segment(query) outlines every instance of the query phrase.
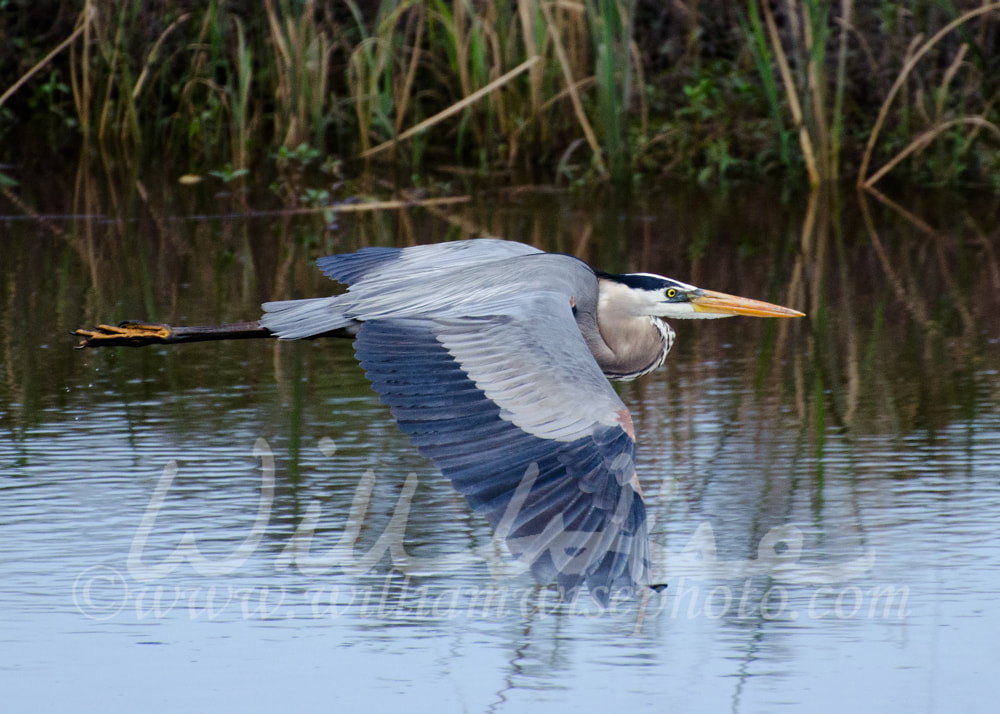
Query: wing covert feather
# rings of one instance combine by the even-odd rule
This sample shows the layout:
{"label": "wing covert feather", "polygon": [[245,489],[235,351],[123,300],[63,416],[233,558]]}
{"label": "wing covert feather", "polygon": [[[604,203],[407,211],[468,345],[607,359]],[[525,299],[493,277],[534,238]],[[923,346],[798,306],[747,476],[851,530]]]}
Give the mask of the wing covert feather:
{"label": "wing covert feather", "polygon": [[[546,357],[521,359],[523,377],[508,384],[490,382],[488,360],[500,363],[521,351],[522,343],[510,336],[518,330],[519,317],[504,314],[495,318],[454,319],[404,318],[364,322],[355,344],[357,355],[372,382],[402,428],[422,453],[431,458],[476,511],[481,512],[516,556],[527,562],[538,579],[555,583],[572,595],[585,583],[598,601],[606,604],[612,591],[635,588],[648,582],[648,545],[644,504],[634,485],[634,441],[620,424],[605,424],[598,415],[614,414],[621,403],[604,377],[605,395],[592,395],[571,386],[568,398],[551,397],[533,405],[526,385],[542,379],[561,385],[563,366]],[[579,399],[568,422],[560,415],[575,394]],[[471,339],[472,334],[485,336],[483,340]],[[521,326],[526,334],[535,328]]]}

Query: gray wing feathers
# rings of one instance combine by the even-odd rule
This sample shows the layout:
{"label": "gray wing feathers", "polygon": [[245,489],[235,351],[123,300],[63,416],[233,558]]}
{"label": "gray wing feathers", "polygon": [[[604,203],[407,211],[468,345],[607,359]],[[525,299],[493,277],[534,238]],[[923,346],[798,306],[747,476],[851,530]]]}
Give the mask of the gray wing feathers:
{"label": "gray wing feathers", "polygon": [[525,244],[497,239],[478,239],[400,248],[369,247],[350,254],[330,256],[318,260],[318,265],[325,275],[349,286],[361,280],[379,280],[404,277],[419,271],[423,273],[444,269],[451,270],[492,260],[543,252]]}
{"label": "gray wing feathers", "polygon": [[467,319],[450,323],[446,320],[437,320],[438,339],[480,389],[501,408],[501,416],[534,436],[562,441],[572,441],[591,434],[596,423],[611,427],[619,426],[619,415],[625,408],[594,360],[575,323],[567,296],[558,293],[540,292],[520,295],[518,299],[499,303],[492,306],[500,315],[471,322]]}
{"label": "gray wing feathers", "polygon": [[357,281],[367,274],[398,261],[403,251],[399,248],[373,247],[366,247],[354,253],[324,257],[317,260],[317,264],[326,276],[345,285],[350,285]]}
{"label": "gray wing feathers", "polygon": [[597,305],[597,282],[592,270],[574,257],[547,254],[520,243],[484,239],[401,249],[375,248],[319,260],[325,275],[350,285],[348,292],[332,297],[265,303],[261,324],[284,339],[304,338],[351,326],[359,328],[355,349],[375,388],[390,406],[399,425],[507,540],[511,550],[531,563],[535,575],[554,578],[569,591],[586,582],[601,602],[606,602],[608,588],[645,583],[648,576],[648,543],[643,503],[634,485],[634,443],[626,408],[604,376],[581,332],[593,320]]}
{"label": "gray wing feathers", "polygon": [[[526,414],[521,405],[505,409],[473,382],[465,366],[446,347],[441,335],[478,334],[490,328],[483,319],[402,318],[363,322],[355,346],[358,358],[399,425],[424,454],[432,458],[476,511],[483,514],[516,556],[527,562],[541,582],[556,582],[570,596],[585,582],[598,601],[606,605],[610,592],[648,583],[648,542],[644,505],[634,485],[634,441],[621,425],[606,428],[592,418],[580,438],[569,441],[531,434],[514,423]],[[528,370],[536,381],[548,381],[546,372],[559,371],[561,366],[528,360]],[[509,343],[496,344],[498,358],[503,362]],[[550,424],[554,415],[542,410],[540,424]],[[510,315],[497,321],[509,326]],[[614,394],[606,380],[604,385],[615,401]]]}
{"label": "gray wing feathers", "polygon": [[[496,239],[478,239],[403,248],[368,247],[351,254],[335,255],[319,259],[318,264],[326,276],[351,286],[350,295],[264,303],[261,325],[283,339],[302,339],[356,324],[357,320],[403,314],[424,314],[438,311],[469,295],[468,287],[454,277],[456,271],[471,267],[480,268],[485,264],[511,257],[540,254],[540,250],[524,244]],[[496,296],[502,296],[508,287],[500,282],[495,291]],[[490,299],[488,292],[475,295],[477,300]]]}
{"label": "gray wing feathers", "polygon": [[593,273],[582,262],[567,256],[545,254],[527,245],[492,239],[475,240],[399,249],[369,249],[353,254],[322,259],[327,274],[354,281],[346,294],[324,298],[265,303],[261,325],[284,339],[299,339],[317,335],[366,320],[412,316],[459,317],[496,314],[495,306],[519,291],[530,292],[534,286],[552,286],[572,295],[574,282],[593,280]]}
{"label": "gray wing feathers", "polygon": [[[355,266],[367,266],[368,273],[341,296],[265,303],[261,325],[284,339],[301,339],[371,320],[431,316],[437,324],[438,339],[480,389],[501,408],[503,417],[534,436],[569,442],[591,433],[595,424],[616,428],[625,408],[596,363],[577,326],[570,298],[579,298],[580,305],[596,302],[596,282],[590,269],[573,257],[545,254],[523,244],[485,239],[402,249],[387,258],[390,248],[372,251]],[[347,271],[353,264],[348,258],[367,255],[364,251],[343,257],[332,269]],[[401,268],[408,263],[420,264],[420,271]]]}

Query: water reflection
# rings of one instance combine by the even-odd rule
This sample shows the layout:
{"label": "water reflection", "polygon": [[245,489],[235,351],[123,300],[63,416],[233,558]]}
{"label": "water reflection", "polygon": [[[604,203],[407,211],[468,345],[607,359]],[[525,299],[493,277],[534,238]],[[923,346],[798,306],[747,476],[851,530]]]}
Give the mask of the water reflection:
{"label": "water reflection", "polygon": [[[985,707],[1000,583],[992,514],[1000,507],[996,307],[1000,287],[995,204],[921,197],[892,202],[835,194],[800,200],[754,189],[723,194],[647,194],[630,207],[552,199],[497,200],[452,211],[355,214],[330,231],[320,217],[175,219],[230,211],[225,199],[152,185],[112,190],[89,178],[67,207],[73,187],[24,188],[20,200],[40,212],[100,214],[100,219],[4,221],[1,255],[0,487],[2,592],[0,678],[11,701],[29,701],[43,684],[60,701],[97,701],[109,686],[130,704],[150,708],[150,686],[182,705],[177,679],[204,693],[202,703],[258,709],[268,698],[249,694],[248,679],[282,682],[282,703],[332,697],[346,709],[392,704],[399,695],[433,698],[439,709],[537,710],[557,704],[597,708],[661,703],[672,708],[760,711],[843,708],[956,710]],[[309,265],[313,258],[366,245],[403,244],[472,235],[473,229],[576,253],[612,271],[648,270],[709,287],[802,307],[811,317],[800,324],[741,321],[674,325],[679,337],[665,369],[619,390],[636,423],[639,465],[663,572],[682,562],[665,594],[618,605],[609,614],[569,610],[523,573],[492,570],[490,530],[399,434],[344,343],[269,345],[244,343],[79,353],[66,332],[102,320],[144,317],[180,325],[254,317],[262,300],[320,295],[331,285]],[[257,438],[265,438],[275,458],[274,503],[260,543],[233,574],[202,577],[186,564],[154,584],[130,576],[127,556],[165,466],[176,459],[178,473],[144,549],[145,562],[162,563],[190,531],[207,557],[224,557],[245,541],[258,512],[263,474],[252,452]],[[403,575],[386,555],[369,572],[303,572],[286,558],[296,531],[316,515],[311,552],[324,554],[342,542],[362,477],[371,471],[371,493],[353,552],[367,554],[390,524],[409,473],[417,479],[402,544],[410,555],[441,559],[455,568]],[[831,583],[782,579],[781,572],[701,570],[708,524],[718,561],[755,564],[769,533],[802,537],[773,550],[813,573],[874,557],[871,566]],[[123,607],[108,619],[89,619],[72,597],[87,572],[94,576],[90,600],[101,608]]]}

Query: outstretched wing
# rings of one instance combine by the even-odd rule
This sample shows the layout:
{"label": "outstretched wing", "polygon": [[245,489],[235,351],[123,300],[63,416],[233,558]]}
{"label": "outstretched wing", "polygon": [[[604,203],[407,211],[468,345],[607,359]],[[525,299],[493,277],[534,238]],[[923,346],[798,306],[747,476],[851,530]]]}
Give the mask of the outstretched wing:
{"label": "outstretched wing", "polygon": [[[353,253],[328,256],[316,261],[326,276],[351,287],[352,295],[347,298],[337,296],[266,302],[260,324],[282,339],[303,339],[343,329],[355,330],[357,311],[371,311],[381,305],[391,313],[405,308],[412,312],[415,300],[421,300],[440,309],[462,292],[454,277],[467,268],[483,269],[487,265],[495,266],[506,259],[531,255],[542,255],[542,251],[522,243],[496,239],[475,239],[402,248],[368,247]],[[397,293],[401,286],[413,290],[401,301]]]}
{"label": "outstretched wing", "polygon": [[373,384],[403,430],[506,541],[513,554],[529,564],[539,581],[556,583],[572,596],[585,582],[596,599],[606,605],[611,592],[648,584],[648,544],[645,511],[635,475],[634,443],[628,413],[592,357],[576,325],[568,299],[559,293],[535,292],[497,306],[496,315],[450,318],[416,317],[375,319],[362,324],[355,345],[357,355]]}

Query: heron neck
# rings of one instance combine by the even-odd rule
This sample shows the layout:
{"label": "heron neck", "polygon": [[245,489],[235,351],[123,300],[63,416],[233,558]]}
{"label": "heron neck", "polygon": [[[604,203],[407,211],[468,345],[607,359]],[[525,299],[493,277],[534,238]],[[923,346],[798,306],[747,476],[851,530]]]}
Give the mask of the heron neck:
{"label": "heron neck", "polygon": [[647,373],[662,365],[673,342],[674,331],[664,322],[654,317],[599,313],[596,317],[600,344],[591,344],[591,350],[599,366],[609,379],[630,380]]}

